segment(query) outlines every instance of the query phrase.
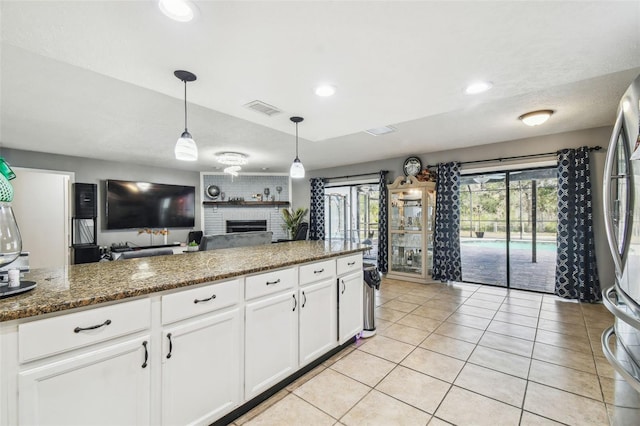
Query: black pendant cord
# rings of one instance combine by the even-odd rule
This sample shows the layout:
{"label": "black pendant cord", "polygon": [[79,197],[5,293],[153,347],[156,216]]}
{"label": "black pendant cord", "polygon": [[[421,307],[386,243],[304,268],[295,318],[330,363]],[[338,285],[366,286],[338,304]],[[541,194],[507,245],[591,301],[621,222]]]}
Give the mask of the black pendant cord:
{"label": "black pendant cord", "polygon": [[298,122],[294,123],[296,124],[296,159],[299,159],[298,152]]}
{"label": "black pendant cord", "polygon": [[184,100],[185,119],[185,132],[187,132],[187,82],[188,81],[184,80],[184,96],[185,102]]}

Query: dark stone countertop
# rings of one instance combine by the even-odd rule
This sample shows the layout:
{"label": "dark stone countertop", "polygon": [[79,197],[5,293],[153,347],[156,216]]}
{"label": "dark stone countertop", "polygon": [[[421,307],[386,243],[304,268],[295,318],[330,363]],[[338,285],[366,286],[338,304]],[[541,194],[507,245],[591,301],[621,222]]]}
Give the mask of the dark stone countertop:
{"label": "dark stone countertop", "polygon": [[206,282],[220,280],[348,254],[366,251],[370,246],[341,242],[315,241],[296,241],[285,243],[180,254],[67,266],[56,268],[35,269],[25,275],[24,280],[36,281],[37,286],[34,290],[15,296],[0,300],[0,322],[13,320],[144,295]]}

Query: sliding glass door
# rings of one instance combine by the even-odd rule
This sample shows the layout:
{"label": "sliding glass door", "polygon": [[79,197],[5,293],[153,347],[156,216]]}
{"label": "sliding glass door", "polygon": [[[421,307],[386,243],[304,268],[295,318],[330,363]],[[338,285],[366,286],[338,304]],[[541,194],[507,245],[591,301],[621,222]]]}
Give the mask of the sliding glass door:
{"label": "sliding glass door", "polygon": [[463,281],[536,291],[553,292],[555,271],[557,206],[557,181],[555,168],[541,168],[481,174],[465,175],[461,177],[460,197],[461,201],[461,253]]}
{"label": "sliding glass door", "polygon": [[327,187],[325,189],[325,222],[327,239],[336,240],[344,240],[352,242],[368,244],[372,246],[371,250],[364,253],[364,258],[368,261],[377,262],[378,244],[379,185],[373,184],[363,184]]}
{"label": "sliding glass door", "polygon": [[553,293],[555,280],[557,211],[557,177],[555,168],[509,172],[510,235],[509,242],[509,267],[510,287],[515,288]]}
{"label": "sliding glass door", "polygon": [[495,173],[483,175],[467,175],[461,177],[460,193],[461,211],[461,249],[462,275],[463,281],[501,286],[507,286],[507,238],[506,173]]}

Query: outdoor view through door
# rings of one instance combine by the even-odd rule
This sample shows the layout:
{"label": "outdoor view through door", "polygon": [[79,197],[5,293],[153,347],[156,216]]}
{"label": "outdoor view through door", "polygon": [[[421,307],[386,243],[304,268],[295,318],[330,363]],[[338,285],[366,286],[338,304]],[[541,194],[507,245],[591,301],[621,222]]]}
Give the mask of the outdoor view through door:
{"label": "outdoor view through door", "polygon": [[460,225],[462,281],[553,293],[556,261],[557,193],[556,168],[552,167],[460,176]]}
{"label": "outdoor view through door", "polygon": [[345,240],[358,243],[370,244],[372,249],[364,253],[364,260],[370,263],[377,263],[378,247],[378,237],[379,187],[377,183],[365,184],[325,187],[325,216],[326,238],[330,240]]}

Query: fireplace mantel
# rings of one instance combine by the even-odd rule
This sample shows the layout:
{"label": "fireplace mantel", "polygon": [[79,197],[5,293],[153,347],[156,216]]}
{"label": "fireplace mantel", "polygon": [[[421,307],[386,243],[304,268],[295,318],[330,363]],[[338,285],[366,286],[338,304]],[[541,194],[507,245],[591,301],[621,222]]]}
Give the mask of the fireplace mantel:
{"label": "fireplace mantel", "polygon": [[286,207],[291,204],[287,201],[203,201],[203,205],[208,206],[227,207],[274,207]]}

